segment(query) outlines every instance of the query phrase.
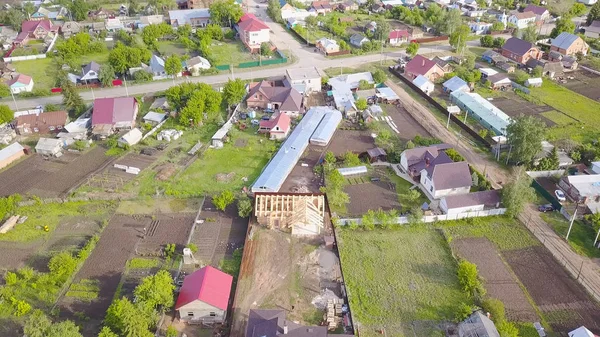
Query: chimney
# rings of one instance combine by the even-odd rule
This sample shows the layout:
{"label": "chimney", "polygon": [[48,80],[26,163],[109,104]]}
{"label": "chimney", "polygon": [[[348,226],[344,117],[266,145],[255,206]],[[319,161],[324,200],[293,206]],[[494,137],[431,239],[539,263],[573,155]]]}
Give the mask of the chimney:
{"label": "chimney", "polygon": [[287,335],[288,331],[288,328],[287,323],[284,323],[283,330],[283,334]]}
{"label": "chimney", "polygon": [[425,65],[425,60],[423,57],[422,64],[423,68]]}
{"label": "chimney", "polygon": [[425,160],[426,167],[429,167],[430,165],[430,160],[431,159],[427,158]]}

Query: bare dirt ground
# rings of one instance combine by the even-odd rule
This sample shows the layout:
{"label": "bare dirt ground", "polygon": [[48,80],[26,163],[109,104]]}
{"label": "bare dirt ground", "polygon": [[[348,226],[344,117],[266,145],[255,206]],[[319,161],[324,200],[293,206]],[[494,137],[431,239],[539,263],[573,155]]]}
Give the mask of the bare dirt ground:
{"label": "bare dirt ground", "polygon": [[600,333],[600,306],[591,300],[585,292],[577,283],[553,257],[546,248],[540,246],[503,253],[511,267],[528,290],[534,301],[547,316],[554,330],[560,332],[568,332],[582,325],[596,333]]}
{"label": "bare dirt ground", "polygon": [[43,197],[60,197],[79,184],[89,175],[99,168],[110,163],[115,158],[104,156],[105,149],[98,146],[84,154],[77,154],[66,152],[62,157],[45,160],[42,156],[34,155],[0,173],[0,184],[3,188],[0,191],[0,196],[4,196],[16,193],[23,194],[31,194]]}
{"label": "bare dirt ground", "polygon": [[477,265],[479,271],[479,275],[484,279],[485,287],[489,296],[500,300],[504,303],[508,317],[511,321],[528,322],[539,321],[539,318],[520,287],[515,277],[507,267],[493,244],[485,238],[468,238],[456,240],[452,242],[453,249],[457,251],[459,256]]}
{"label": "bare dirt ground", "polygon": [[182,214],[163,214],[152,216],[150,225],[146,229],[146,234],[139,244],[137,251],[137,255],[158,255],[162,249],[166,244],[176,244],[178,253],[182,250],[186,243],[195,219],[195,213]]}
{"label": "bare dirt ground", "polygon": [[363,153],[370,149],[376,147],[374,140],[371,136],[371,133],[367,130],[346,130],[338,129],[334,135],[327,150],[333,152],[337,156],[341,156],[348,151],[351,151],[358,154]]}
{"label": "bare dirt ground", "polygon": [[310,325],[320,324],[324,312],[316,308],[311,302],[320,294],[323,287],[330,287],[340,279],[339,262],[334,253],[319,248],[323,241],[321,237],[311,239],[305,238],[301,239],[282,232],[258,227],[254,227],[251,237],[246,242],[240,275],[238,282],[233,310],[232,336],[243,336],[249,309],[282,309],[286,311],[287,319]]}
{"label": "bare dirt ground", "polygon": [[376,210],[381,208],[382,210],[387,211],[401,208],[394,184],[386,181],[371,182],[368,177],[363,177],[364,183],[350,184],[345,186],[344,191],[350,196],[350,202],[347,207],[349,216],[360,217],[369,210]]}
{"label": "bare dirt ground", "polygon": [[431,137],[432,135],[403,107],[400,105],[385,105],[385,109],[396,125],[397,125],[399,133],[399,138],[406,141],[412,139],[418,135],[424,137]]}
{"label": "bare dirt ground", "polygon": [[557,83],[571,90],[596,101],[600,101],[600,76],[587,71],[580,68],[580,70],[566,74],[565,78],[566,77],[574,77],[574,79],[570,79],[566,78],[567,83],[563,83],[557,82]]}
{"label": "bare dirt ground", "polygon": [[[317,165],[327,148],[313,145],[309,145],[307,149],[286,179],[281,187],[280,192],[304,193],[313,192],[319,192],[319,188],[321,185],[321,177],[314,173],[314,167]],[[338,130],[336,134],[340,131]]]}
{"label": "bare dirt ground", "polygon": [[[109,192],[120,188],[130,181],[137,177],[136,175],[128,173],[121,169],[115,168],[114,165],[109,165],[103,170],[91,176],[85,181],[85,185],[92,187],[99,188]],[[115,164],[130,166],[140,168],[138,169],[143,170],[150,166],[158,158],[155,156],[150,156],[133,153],[130,153],[115,161]]]}
{"label": "bare dirt ground", "polygon": [[541,119],[549,128],[557,124],[540,114],[554,109],[546,105],[539,105],[525,100],[511,92],[506,92],[504,97],[495,97],[492,103],[511,117],[517,117],[521,115],[531,115]]}

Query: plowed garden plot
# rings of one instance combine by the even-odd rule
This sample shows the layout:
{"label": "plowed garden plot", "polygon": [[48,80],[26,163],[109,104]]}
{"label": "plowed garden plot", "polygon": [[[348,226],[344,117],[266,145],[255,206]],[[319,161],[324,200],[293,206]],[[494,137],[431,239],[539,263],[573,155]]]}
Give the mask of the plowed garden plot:
{"label": "plowed garden plot", "polygon": [[96,333],[118,286],[127,261],[134,253],[138,242],[142,236],[144,228],[148,228],[151,222],[151,217],[115,215],[110,221],[91,255],[86,261],[76,276],[74,281],[78,282],[85,279],[98,281],[99,285],[98,297],[90,302],[64,297],[60,301],[61,313],[79,323],[81,315],[90,319],[84,323],[84,335],[92,335]]}
{"label": "plowed garden plot", "polygon": [[600,101],[600,76],[584,70],[580,70],[580,71],[569,73],[569,77],[572,76],[576,79],[567,79],[566,83],[558,83],[567,88],[572,91],[576,92],[593,100]]}
{"label": "plowed garden plot", "polygon": [[[127,183],[137,177],[137,175],[127,173],[123,170],[114,167],[114,165],[110,165],[100,172],[88,178],[85,185],[95,188],[99,188],[110,191],[118,189],[122,187]],[[132,153],[129,153],[122,158],[116,161],[115,164],[124,165],[138,168],[143,170],[150,166],[156,159],[156,157]]]}
{"label": "plowed garden plot", "polygon": [[327,150],[333,152],[337,156],[341,156],[348,151],[351,151],[358,154],[364,153],[364,152],[375,147],[374,140],[368,130],[346,130],[338,129],[334,135]]}
{"label": "plowed garden plot", "polygon": [[376,210],[380,208],[386,211],[393,209],[400,209],[401,205],[400,205],[394,184],[391,182],[381,181],[375,182],[371,182],[368,177],[363,177],[361,180],[366,182],[346,185],[344,191],[350,196],[350,202],[347,207],[349,215],[360,217],[369,210]]}
{"label": "plowed garden plot", "polygon": [[16,193],[23,194],[30,194],[42,197],[60,197],[66,194],[74,187],[82,183],[85,178],[96,170],[111,162],[113,158],[104,155],[105,149],[98,146],[86,153],[82,155],[70,153],[65,153],[62,158],[45,160],[42,156],[35,155],[0,173],[0,185],[2,188],[0,191],[0,196],[4,196]]}
{"label": "plowed garden plot", "polygon": [[187,214],[162,214],[152,217],[150,225],[146,229],[146,234],[140,243],[137,252],[140,255],[158,255],[164,245],[172,243],[177,245],[177,251],[181,251],[186,243],[195,220],[195,214],[189,213]]}
{"label": "plowed garden plot", "polygon": [[200,217],[204,222],[196,225],[194,232],[191,239],[191,243],[197,244],[198,250],[195,256],[199,263],[211,265],[218,268],[220,263],[225,257],[231,257],[235,250],[243,246],[246,236],[246,232],[248,224],[248,219],[240,218],[237,214],[237,209],[235,205],[228,207],[225,212],[217,211],[213,204],[207,199],[203,207]]}
{"label": "plowed garden plot", "polygon": [[534,301],[543,313],[555,331],[565,333],[583,325],[597,334],[600,333],[600,307],[551,255],[544,247],[539,246],[531,248],[502,252],[513,270],[527,289]]}
{"label": "plowed garden plot", "polygon": [[407,141],[412,139],[418,135],[422,137],[431,137],[431,134],[408,113],[405,108],[404,108],[399,105],[382,105],[382,108],[384,108],[397,126],[399,132],[398,137],[403,140]]}
{"label": "plowed garden plot", "polygon": [[494,245],[487,238],[469,238],[465,239],[454,240],[452,246],[457,252],[459,256],[477,265],[479,271],[479,275],[484,279],[484,285],[488,295],[494,298],[501,300],[505,305],[507,316],[511,321],[528,322],[540,321],[534,309],[527,299],[514,276],[504,263]]}
{"label": "plowed garden plot", "polygon": [[527,115],[532,115],[537,117],[543,121],[549,128],[557,124],[541,114],[547,112],[554,110],[554,109],[546,105],[540,105],[527,101],[512,93],[506,93],[505,96],[494,98],[492,102],[494,105],[511,117],[517,117],[522,114]]}

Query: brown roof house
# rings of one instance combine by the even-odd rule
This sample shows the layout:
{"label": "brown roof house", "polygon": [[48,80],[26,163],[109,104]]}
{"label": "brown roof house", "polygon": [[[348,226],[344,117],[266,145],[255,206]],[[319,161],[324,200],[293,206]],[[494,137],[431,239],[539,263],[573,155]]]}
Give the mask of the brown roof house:
{"label": "brown roof house", "polygon": [[66,111],[53,111],[51,112],[40,113],[39,115],[33,114],[18,116],[16,119],[16,130],[19,135],[25,135],[33,133],[45,134],[56,133],[60,132],[67,123],[68,121],[68,116]]}
{"label": "brown roof house", "polygon": [[589,45],[580,37],[574,34],[563,32],[556,37],[557,38],[552,39],[551,46],[551,51],[555,51],[563,55],[573,56],[579,53],[586,56],[589,49]]}
{"label": "brown roof house", "polygon": [[405,76],[411,80],[415,79],[417,76],[421,75],[425,77],[432,82],[436,82],[436,80],[444,76],[445,73],[443,69],[435,62],[426,58],[421,55],[416,55],[412,60],[408,62],[405,68],[404,72]]}
{"label": "brown roof house", "polygon": [[584,35],[589,38],[600,38],[600,20],[594,20],[588,27],[584,27],[584,31],[585,31]]}
{"label": "brown roof house", "polygon": [[291,87],[275,86],[273,82],[263,80],[252,87],[249,91],[247,101],[246,101],[248,108],[252,108],[269,109],[285,113],[291,116],[295,116],[304,113],[303,96],[295,89]]}
{"label": "brown roof house", "polygon": [[550,19],[550,13],[547,8],[540,6],[529,4],[524,10],[524,12],[533,12],[536,16],[536,20],[539,21],[545,21],[549,19]]}
{"label": "brown roof house", "polygon": [[304,326],[286,319],[286,311],[278,309],[250,309],[246,328],[245,337],[282,337],[286,336],[293,337],[326,337],[330,336],[341,337],[349,337],[353,335],[339,334],[330,334],[326,326]]}
{"label": "brown roof house", "polygon": [[434,162],[428,164],[421,170],[420,182],[423,190],[426,190],[429,195],[435,199],[451,195],[464,194],[469,193],[472,183],[471,174],[468,163],[464,162],[457,162],[441,163],[437,164]]}
{"label": "brown roof house", "polygon": [[482,210],[498,208],[500,206],[501,198],[498,190],[491,190],[487,191],[482,191],[464,194],[451,195],[444,197],[440,200],[440,209],[446,214],[454,214],[466,212],[482,211]]}
{"label": "brown roof house", "polygon": [[405,150],[401,154],[400,165],[401,169],[412,177],[417,178],[420,176],[422,169],[431,164],[446,163],[453,162],[446,154],[445,151],[453,147],[448,144],[438,144],[429,146],[419,147]]}
{"label": "brown roof house", "polygon": [[514,37],[512,37],[506,41],[502,48],[502,56],[506,57],[516,62],[521,64],[525,64],[531,59],[539,60],[542,56],[542,52],[533,44],[527,41]]}

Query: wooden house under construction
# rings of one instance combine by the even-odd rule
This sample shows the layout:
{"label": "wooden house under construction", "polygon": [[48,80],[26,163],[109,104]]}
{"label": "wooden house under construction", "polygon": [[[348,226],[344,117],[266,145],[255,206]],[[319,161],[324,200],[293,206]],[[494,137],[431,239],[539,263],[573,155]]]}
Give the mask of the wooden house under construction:
{"label": "wooden house under construction", "polygon": [[277,229],[287,231],[291,231],[292,235],[317,235],[321,233],[324,227],[325,209],[325,199],[323,194],[303,194],[255,193],[255,215],[259,224],[267,227],[271,229]]}

